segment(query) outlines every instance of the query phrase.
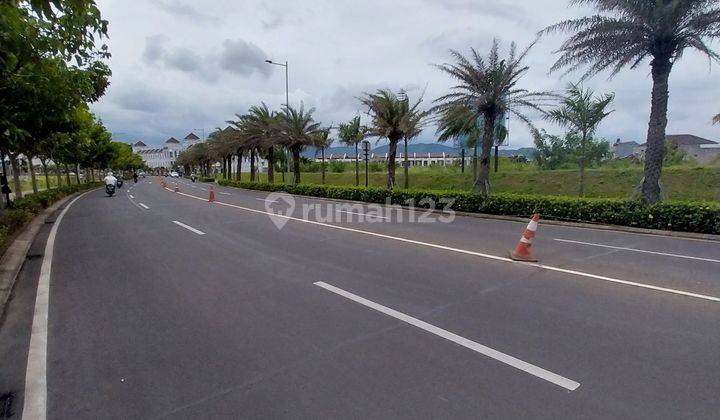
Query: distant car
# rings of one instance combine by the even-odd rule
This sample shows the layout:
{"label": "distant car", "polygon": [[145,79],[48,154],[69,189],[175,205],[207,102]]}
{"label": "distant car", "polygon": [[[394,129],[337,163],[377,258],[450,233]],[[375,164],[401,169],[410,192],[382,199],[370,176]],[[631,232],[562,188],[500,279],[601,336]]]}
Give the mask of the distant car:
{"label": "distant car", "polygon": [[171,173],[170,171],[170,176],[174,178],[180,177],[179,176],[178,172],[174,171],[172,171]]}

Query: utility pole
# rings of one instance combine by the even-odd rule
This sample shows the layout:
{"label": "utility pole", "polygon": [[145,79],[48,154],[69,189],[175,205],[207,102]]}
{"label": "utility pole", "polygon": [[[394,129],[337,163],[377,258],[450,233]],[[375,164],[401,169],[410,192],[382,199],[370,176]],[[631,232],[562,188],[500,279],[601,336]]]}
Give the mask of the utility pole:
{"label": "utility pole", "polygon": [[[284,64],[275,62],[271,60],[265,60],[266,63],[273,65],[281,66],[285,68],[286,94],[286,111],[289,110],[289,70],[288,61],[286,60]],[[286,161],[285,169],[282,173],[282,180],[285,184],[285,171],[286,169],[289,175],[290,169],[290,162],[289,151],[286,147],[285,153]]]}

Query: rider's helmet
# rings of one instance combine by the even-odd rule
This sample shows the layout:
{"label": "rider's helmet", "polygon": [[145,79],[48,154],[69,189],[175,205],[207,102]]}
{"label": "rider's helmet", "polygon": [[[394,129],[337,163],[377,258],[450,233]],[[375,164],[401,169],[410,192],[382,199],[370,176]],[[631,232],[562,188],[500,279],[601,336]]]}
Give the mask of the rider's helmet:
{"label": "rider's helmet", "polygon": [[112,171],[108,171],[107,176],[113,176],[113,172]]}

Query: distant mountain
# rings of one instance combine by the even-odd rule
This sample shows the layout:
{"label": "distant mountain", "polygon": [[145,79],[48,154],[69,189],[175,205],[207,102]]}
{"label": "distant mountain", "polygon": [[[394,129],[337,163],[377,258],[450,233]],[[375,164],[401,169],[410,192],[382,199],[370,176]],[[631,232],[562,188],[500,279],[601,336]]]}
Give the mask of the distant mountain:
{"label": "distant mountain", "polygon": [[[408,155],[416,153],[419,155],[428,153],[437,154],[443,153],[457,155],[461,153],[459,148],[452,147],[439,143],[420,143],[412,144],[408,144]],[[505,157],[523,155],[529,159],[532,158],[535,149],[530,147],[515,149],[499,149],[499,155]],[[325,156],[329,157],[331,154],[335,156],[344,154],[353,155],[355,151],[354,147],[344,146],[338,146],[334,147],[330,147],[325,150]],[[320,158],[320,150],[312,147],[308,147],[302,152],[302,156],[308,159]],[[389,149],[388,145],[382,145],[371,149],[371,153],[378,155],[385,155]],[[403,152],[403,147],[401,143],[398,146],[398,153]],[[472,149],[466,149],[466,156],[472,155]],[[361,148],[360,153],[362,154]]]}

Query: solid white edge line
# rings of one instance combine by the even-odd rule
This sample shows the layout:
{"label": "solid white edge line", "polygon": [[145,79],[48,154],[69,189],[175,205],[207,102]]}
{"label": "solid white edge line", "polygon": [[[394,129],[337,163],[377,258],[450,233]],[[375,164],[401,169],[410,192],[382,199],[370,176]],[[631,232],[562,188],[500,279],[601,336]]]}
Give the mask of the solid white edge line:
{"label": "solid white edge line", "polygon": [[190,226],[175,220],[172,221],[172,222],[177,225],[182,227],[195,233],[199,235],[205,235],[205,233],[201,231]]}
{"label": "solid white edge line", "polygon": [[149,207],[143,203],[138,203],[139,205],[145,209],[149,209]]}
{"label": "solid white edge line", "polygon": [[642,253],[652,254],[671,257],[704,261],[709,262],[720,263],[720,260],[716,259],[669,253],[654,251],[645,250],[633,248],[616,246],[594,243],[571,240],[558,238],[554,238],[555,242],[556,241],[567,243],[577,244],[614,249]]}
{"label": "solid white edge line", "polygon": [[476,352],[559,386],[571,391],[579,387],[580,383],[509,355],[448,331],[408,315],[369,300],[331,285],[324,282],[314,282],[315,285],[384,314],[402,321]]}
{"label": "solid white edge line", "polygon": [[76,201],[92,191],[88,191],[71,200],[57,217],[50,231],[46,244],[38,282],[30,341],[28,349],[22,417],[28,419],[45,419],[47,415],[47,353],[49,298],[54,244],[58,229],[66,213]]}
{"label": "solid white edge line", "polygon": [[[329,224],[282,215],[232,204],[215,201],[214,204],[231,207],[247,211],[296,221],[341,230],[408,243],[485,258],[500,261],[521,265],[535,267],[547,270],[591,278],[604,281],[657,291],[701,299],[716,302],[720,302],[720,297],[706,295],[675,289],[667,288],[640,283],[594,274],[535,263],[527,262],[515,261],[509,258],[441,245],[393,236],[336,225]],[[206,201],[205,199],[184,193],[176,193],[178,194],[202,201]]]}

